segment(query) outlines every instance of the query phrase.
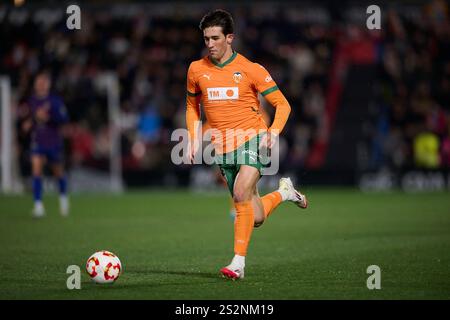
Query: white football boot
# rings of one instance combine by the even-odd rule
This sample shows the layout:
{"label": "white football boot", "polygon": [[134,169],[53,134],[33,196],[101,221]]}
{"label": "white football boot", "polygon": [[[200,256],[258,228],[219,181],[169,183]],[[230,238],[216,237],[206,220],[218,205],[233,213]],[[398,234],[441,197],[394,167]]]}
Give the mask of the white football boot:
{"label": "white football boot", "polygon": [[233,280],[239,279],[243,279],[244,277],[245,260],[245,256],[243,256],[235,255],[233,258],[231,264],[221,269],[220,272],[222,276]]}
{"label": "white football boot", "polygon": [[308,202],[306,196],[295,189],[292,182],[290,178],[281,178],[279,181],[279,188],[278,190],[282,196],[284,202],[286,200],[293,202],[299,207],[305,210],[308,206]]}
{"label": "white football boot", "polygon": [[41,201],[37,201],[36,203],[35,201],[34,207],[32,211],[32,214],[33,218],[41,218],[45,216],[45,210],[43,205]]}
{"label": "white football boot", "polygon": [[221,269],[220,272],[222,275],[222,277],[225,277],[234,280],[239,279],[243,279],[244,277],[244,268],[242,267],[237,267],[230,264],[230,265]]}

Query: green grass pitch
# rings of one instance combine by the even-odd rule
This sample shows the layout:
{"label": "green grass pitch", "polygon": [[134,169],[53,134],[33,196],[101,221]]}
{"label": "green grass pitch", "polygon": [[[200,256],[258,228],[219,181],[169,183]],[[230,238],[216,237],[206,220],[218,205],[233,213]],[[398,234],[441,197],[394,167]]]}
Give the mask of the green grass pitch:
{"label": "green grass pitch", "polygon": [[[407,194],[398,192],[365,194],[352,189],[311,189],[307,191],[311,207],[304,211],[289,203],[283,203],[261,228],[254,230],[247,259],[246,278],[235,282],[221,278],[217,271],[229,262],[233,255],[233,224],[228,212],[229,203],[226,193],[199,194],[182,191],[134,191],[120,196],[106,195],[73,195],[71,199],[71,217],[63,218],[58,215],[56,195],[46,196],[47,218],[33,221],[30,214],[31,196],[0,196],[0,299],[287,299],[450,299],[450,195],[446,193]],[[109,250],[117,254],[122,261],[123,273],[114,285],[95,285],[84,271],[85,261],[92,253],[102,249]],[[68,290],[66,285],[68,265],[78,265],[81,269],[81,290]],[[368,290],[366,282],[369,275],[366,271],[369,265],[378,265],[381,269],[381,290]]]}

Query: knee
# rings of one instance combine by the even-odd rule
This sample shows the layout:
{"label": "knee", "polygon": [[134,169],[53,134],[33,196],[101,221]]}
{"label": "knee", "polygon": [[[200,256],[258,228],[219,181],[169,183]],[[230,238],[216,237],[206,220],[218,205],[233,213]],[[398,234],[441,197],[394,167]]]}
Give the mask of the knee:
{"label": "knee", "polygon": [[250,201],[251,199],[251,192],[250,192],[244,188],[240,187],[236,187],[234,190],[233,195],[234,193],[233,198],[234,202],[239,202]]}

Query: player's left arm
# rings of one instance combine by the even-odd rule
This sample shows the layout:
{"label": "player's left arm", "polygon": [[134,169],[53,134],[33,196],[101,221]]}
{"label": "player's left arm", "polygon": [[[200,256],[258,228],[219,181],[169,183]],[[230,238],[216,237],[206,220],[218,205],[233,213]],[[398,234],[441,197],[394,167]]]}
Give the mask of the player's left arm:
{"label": "player's left arm", "polygon": [[68,137],[70,132],[68,125],[69,121],[69,117],[66,106],[61,98],[56,96],[52,98],[50,116],[49,123],[54,126],[58,127],[63,137]]}
{"label": "player's left arm", "polygon": [[274,107],[276,108],[274,119],[271,126],[270,125],[269,131],[276,135],[278,135],[283,130],[286,123],[289,117],[291,110],[289,103],[285,97],[279,89],[265,96],[266,100]]}
{"label": "player's left arm", "polygon": [[289,117],[291,110],[290,104],[289,103],[272,78],[267,70],[259,64],[256,64],[252,73],[254,77],[254,83],[256,88],[261,95],[276,109],[274,119],[269,129],[269,134],[264,137],[261,142],[261,146],[267,146],[271,148],[275,142],[275,138],[281,133]]}
{"label": "player's left arm", "polygon": [[51,121],[56,124],[59,125],[63,125],[69,122],[69,117],[66,106],[65,105],[61,98],[58,97],[57,96],[53,102],[53,105],[51,117]]}

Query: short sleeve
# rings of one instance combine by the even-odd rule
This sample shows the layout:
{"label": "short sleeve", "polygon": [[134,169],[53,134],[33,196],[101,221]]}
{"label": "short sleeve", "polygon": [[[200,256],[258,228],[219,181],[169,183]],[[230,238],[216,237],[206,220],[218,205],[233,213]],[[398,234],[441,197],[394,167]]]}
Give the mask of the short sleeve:
{"label": "short sleeve", "polygon": [[253,79],[254,85],[258,92],[265,96],[270,93],[275,91],[279,89],[278,88],[275,82],[272,78],[268,71],[261,65],[256,63],[253,63],[251,73]]}

